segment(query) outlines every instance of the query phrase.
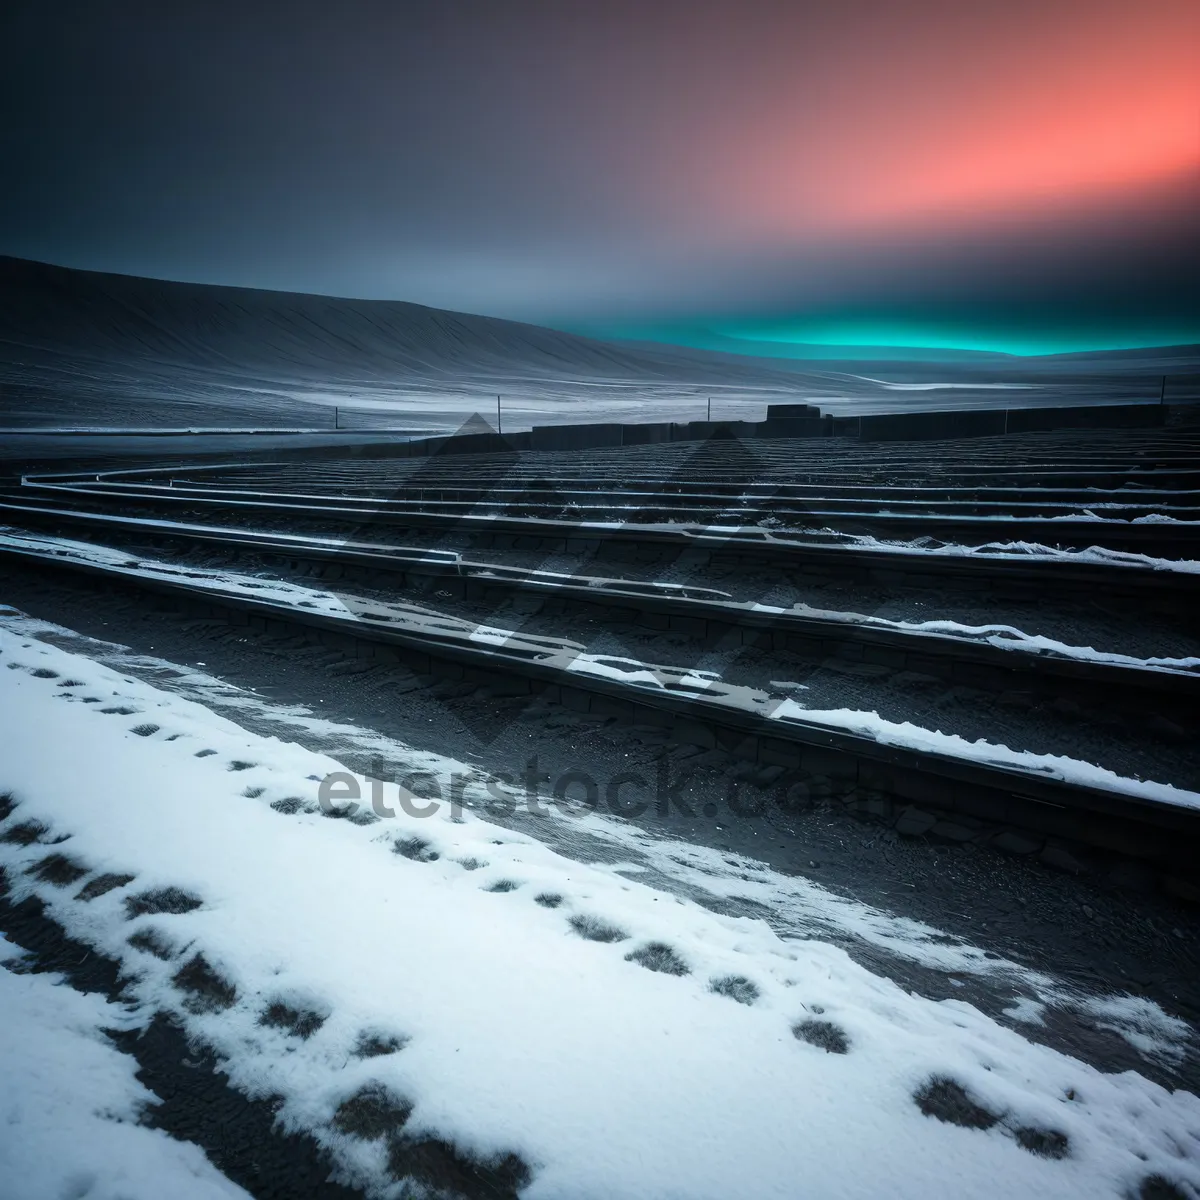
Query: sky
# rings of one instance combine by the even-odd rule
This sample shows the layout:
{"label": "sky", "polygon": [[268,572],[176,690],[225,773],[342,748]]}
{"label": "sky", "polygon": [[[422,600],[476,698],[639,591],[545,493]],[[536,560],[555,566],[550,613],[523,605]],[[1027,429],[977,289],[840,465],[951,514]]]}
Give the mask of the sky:
{"label": "sky", "polygon": [[78,267],[204,282],[403,300],[599,333],[794,356],[817,346],[923,346],[1028,353],[1200,341],[1200,5],[1193,0],[822,0],[393,0],[379,3],[9,0],[0,17],[0,252]]}

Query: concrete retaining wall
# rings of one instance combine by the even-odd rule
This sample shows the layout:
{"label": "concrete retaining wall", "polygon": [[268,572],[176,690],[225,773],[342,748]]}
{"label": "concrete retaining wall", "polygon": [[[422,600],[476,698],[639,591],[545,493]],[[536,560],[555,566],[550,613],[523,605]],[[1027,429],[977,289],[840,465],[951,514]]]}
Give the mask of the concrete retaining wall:
{"label": "concrete retaining wall", "polygon": [[612,423],[534,427],[531,431],[531,449],[539,451],[559,451],[622,446],[622,424]]}
{"label": "concrete retaining wall", "polygon": [[[514,434],[479,433],[385,443],[349,450],[354,455],[416,457],[463,453],[509,453],[527,450],[565,451],[727,438],[806,438],[827,436],[852,437],[866,441],[933,440],[996,436],[1025,432],[1083,428],[1149,428],[1165,424],[1166,406],[1144,404],[894,413],[846,417],[823,416],[810,405],[769,405],[767,419],[758,422],[738,420],[641,423],[604,423],[542,426]],[[314,458],[348,451],[322,449]]]}
{"label": "concrete retaining wall", "polygon": [[621,425],[622,435],[622,444],[627,446],[664,443],[672,441],[673,424],[666,422],[633,424],[625,424]]}
{"label": "concrete retaining wall", "polygon": [[[825,418],[818,415],[807,417],[770,417],[756,425],[756,436],[760,438],[805,438],[827,436],[832,432],[833,425],[832,418]],[[788,406],[769,406],[773,408]]]}
{"label": "concrete retaining wall", "polygon": [[713,438],[751,438],[756,436],[761,423],[744,421],[691,421],[691,422],[672,424],[672,441],[698,441]]}
{"label": "concrete retaining wall", "polygon": [[1024,409],[1008,409],[1008,433],[1077,428],[1146,428],[1160,426],[1165,422],[1166,410],[1163,405],[1151,404],[1118,405]]}
{"label": "concrete retaining wall", "polygon": [[1007,412],[1003,410],[970,410],[966,411],[902,413],[862,416],[858,436],[865,441],[912,440],[930,440],[1003,435],[1006,431]]}
{"label": "concrete retaining wall", "polygon": [[767,419],[798,419],[819,418],[821,414],[819,407],[805,404],[771,404],[767,406]]}
{"label": "concrete retaining wall", "polygon": [[933,440],[993,436],[1023,432],[1081,428],[1147,428],[1163,425],[1165,416],[1165,407],[1155,404],[1128,404],[1014,409],[900,413],[864,416],[858,419],[858,436],[865,441],[910,440]]}

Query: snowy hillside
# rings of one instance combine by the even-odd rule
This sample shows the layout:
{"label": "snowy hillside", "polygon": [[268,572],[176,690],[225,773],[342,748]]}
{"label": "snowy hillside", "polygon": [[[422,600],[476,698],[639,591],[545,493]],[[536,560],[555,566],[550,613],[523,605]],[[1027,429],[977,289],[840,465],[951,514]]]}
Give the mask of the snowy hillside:
{"label": "snowy hillside", "polygon": [[758,410],[767,400],[796,399],[807,377],[726,356],[656,347],[618,346],[522,323],[455,313],[399,302],[358,300],[177,283],[80,271],[0,257],[0,373],[6,425],[213,425],[298,424],[331,427],[336,404],[350,423],[426,428],[452,427],[477,408],[490,415],[500,392],[513,419],[572,419],[584,401],[593,420],[608,411],[629,419],[650,419],[646,406],[655,399],[685,420],[702,416],[707,397],[753,399]]}

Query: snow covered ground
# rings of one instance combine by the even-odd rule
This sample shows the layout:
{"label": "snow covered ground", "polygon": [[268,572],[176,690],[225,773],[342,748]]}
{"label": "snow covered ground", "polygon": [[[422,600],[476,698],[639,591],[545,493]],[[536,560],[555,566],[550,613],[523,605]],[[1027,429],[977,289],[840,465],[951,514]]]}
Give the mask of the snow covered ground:
{"label": "snow covered ground", "polygon": [[[397,1194],[407,1146],[436,1136],[538,1197],[730,1197],[1127,1196],[1153,1175],[1200,1190],[1200,1099],[1129,1072],[1114,1076],[1026,1038],[962,1001],[931,1002],[867,970],[813,930],[782,933],[761,919],[718,915],[688,897],[641,882],[619,863],[576,862],[537,839],[445,803],[417,817],[428,801],[383,788],[388,815],[367,823],[326,818],[318,804],[321,781],[345,768],[332,756],[250,731],[206,707],[53,644],[37,626],[10,613],[0,624],[0,721],[7,747],[0,786],[18,803],[0,828],[0,859],[19,897],[35,891],[71,935],[122,961],[132,977],[127,1023],[166,1010],[223,1057],[232,1082],[250,1094],[283,1093],[285,1125],[310,1129],[327,1148],[341,1176],[383,1196]],[[162,1195],[173,1183],[200,1160],[154,1134],[145,1143],[78,1139],[71,1162],[98,1156],[93,1168],[162,1173]],[[1095,1009],[1150,1053],[1170,1053],[1191,1031],[1148,1002],[1110,996]],[[5,1065],[46,1058],[37,1030],[49,1007],[14,1003],[31,1055],[3,1042]],[[80,1040],[55,1043],[66,1058],[91,1053],[97,1023],[115,1023],[89,999],[70,1021]],[[410,749],[395,769],[461,774],[464,790],[483,786],[470,767]],[[888,935],[881,916],[843,908],[806,883],[810,907]],[[136,1084],[108,1064],[112,1111],[131,1114]],[[992,964],[982,954],[931,940],[923,952]],[[766,894],[779,885],[761,870],[739,886]],[[895,926],[892,939],[922,953],[916,931]],[[14,1152],[12,1124],[0,1126],[0,1156]],[[1022,1015],[1037,1020],[1035,980]],[[372,785],[357,779],[364,815]],[[54,1083],[57,1058],[39,1076]]]}
{"label": "snow covered ground", "polygon": [[0,1194],[18,1200],[160,1200],[166,1194],[178,1200],[245,1200],[247,1194],[214,1169],[199,1149],[138,1124],[140,1109],[158,1099],[135,1079],[135,1061],[115,1049],[101,1030],[137,1027],[139,1017],[94,995],[74,991],[55,975],[20,973],[24,955],[0,934],[0,1180]]}

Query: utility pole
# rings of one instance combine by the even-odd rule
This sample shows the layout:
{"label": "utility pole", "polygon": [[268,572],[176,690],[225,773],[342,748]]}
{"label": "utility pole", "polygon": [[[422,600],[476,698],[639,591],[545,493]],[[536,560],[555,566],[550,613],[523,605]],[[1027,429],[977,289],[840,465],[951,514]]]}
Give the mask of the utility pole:
{"label": "utility pole", "polygon": [[707,421],[711,424],[711,397],[707,397]]}
{"label": "utility pole", "polygon": [[338,406],[335,406],[334,413],[335,411],[335,431],[339,426],[339,419]]}
{"label": "utility pole", "polygon": [[1160,405],[1165,404],[1165,388],[1166,386],[1167,378],[1164,374],[1162,378],[1160,392]]}
{"label": "utility pole", "polygon": [[501,398],[498,394],[496,398],[497,412],[497,432],[502,435],[501,406]]}

